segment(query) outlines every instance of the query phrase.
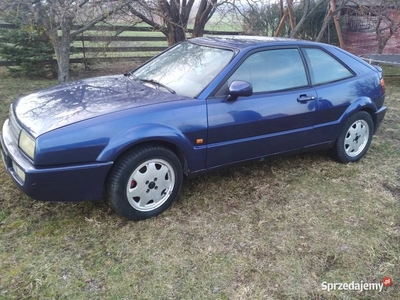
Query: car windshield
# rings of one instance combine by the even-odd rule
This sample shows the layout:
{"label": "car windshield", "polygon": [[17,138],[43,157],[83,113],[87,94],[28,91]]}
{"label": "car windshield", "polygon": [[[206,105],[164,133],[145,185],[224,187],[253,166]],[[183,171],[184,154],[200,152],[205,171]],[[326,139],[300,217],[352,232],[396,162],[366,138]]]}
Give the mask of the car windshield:
{"label": "car windshield", "polygon": [[198,45],[188,42],[183,42],[170,49],[132,73],[135,79],[141,80],[147,84],[151,84],[158,87],[163,87],[167,90],[174,92],[179,95],[194,97],[198,95],[221,71],[229,62],[234,55],[233,51],[226,49],[222,49]]}

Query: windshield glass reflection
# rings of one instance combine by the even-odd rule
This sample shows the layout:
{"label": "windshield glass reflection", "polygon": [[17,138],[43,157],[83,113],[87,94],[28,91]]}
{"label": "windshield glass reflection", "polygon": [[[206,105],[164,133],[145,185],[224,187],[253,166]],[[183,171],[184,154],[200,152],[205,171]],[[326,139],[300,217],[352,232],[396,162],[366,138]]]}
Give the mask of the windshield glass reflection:
{"label": "windshield glass reflection", "polygon": [[164,86],[166,90],[175,91],[178,95],[182,95],[190,97],[195,97],[214,79],[229,62],[234,55],[233,51],[226,49],[221,49],[197,45],[189,42],[179,44],[137,70],[133,72],[134,78],[142,81],[158,83],[154,85],[155,89]]}

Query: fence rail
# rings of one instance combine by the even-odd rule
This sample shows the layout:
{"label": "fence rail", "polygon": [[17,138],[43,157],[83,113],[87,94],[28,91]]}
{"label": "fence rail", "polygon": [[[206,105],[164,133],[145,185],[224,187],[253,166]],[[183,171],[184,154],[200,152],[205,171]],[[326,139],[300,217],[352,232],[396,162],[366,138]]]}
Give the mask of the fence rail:
{"label": "fence rail", "polygon": [[102,37],[104,36],[79,36],[74,39],[74,41],[82,41],[101,42],[105,42],[103,41],[111,42],[109,41],[116,42],[157,42],[161,41],[165,43],[166,39],[165,37],[143,36],[113,36],[115,37],[108,36]]}
{"label": "fence rail", "polygon": [[[156,54],[166,49],[167,45],[166,38],[160,34],[160,36],[154,36],[154,33],[159,33],[159,31],[152,27],[132,26],[125,26],[119,25],[113,26],[99,25],[93,27],[89,30],[78,36],[74,39],[72,47],[70,63],[83,63],[116,62],[143,62],[149,59]],[[205,30],[203,34],[211,35],[215,34],[220,35],[240,35],[242,32],[234,31],[219,31]],[[0,59],[0,66],[14,66],[18,63],[11,61],[5,61]],[[17,27],[13,24],[4,24],[0,24],[0,29],[16,29]],[[150,35],[135,35],[135,32],[148,32]],[[119,36],[123,32],[127,32],[133,34],[129,36]],[[74,25],[72,29],[78,29],[82,26]],[[103,35],[98,34],[100,31],[107,32]],[[127,52],[132,53],[132,56],[126,55]],[[189,28],[188,33],[193,32]],[[78,59],[76,56],[80,56]]]}
{"label": "fence rail", "polygon": [[[159,30],[153,27],[149,26],[129,26],[117,25],[113,26],[105,25],[98,25],[93,27],[88,31],[115,31],[120,32],[124,31],[145,32],[159,32]],[[204,34],[208,34],[231,35],[239,35],[243,32],[235,31],[210,30],[209,30],[204,30]],[[19,28],[16,25],[7,23],[0,23],[0,29],[15,29]],[[77,30],[83,27],[79,25],[73,25],[71,30]],[[194,29],[187,29],[187,33],[192,33]]]}

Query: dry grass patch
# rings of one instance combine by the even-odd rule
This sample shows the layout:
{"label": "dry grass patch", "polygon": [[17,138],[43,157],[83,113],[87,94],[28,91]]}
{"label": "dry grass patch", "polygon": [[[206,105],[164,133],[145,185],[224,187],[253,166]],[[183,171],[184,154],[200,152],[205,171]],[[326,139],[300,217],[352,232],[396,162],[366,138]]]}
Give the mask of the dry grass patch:
{"label": "dry grass patch", "polygon": [[[323,152],[306,154],[210,173],[184,183],[180,198],[167,212],[156,218],[140,222],[129,222],[117,216],[103,203],[44,203],[31,200],[18,191],[1,167],[0,174],[0,298],[11,299],[255,299],[400,299],[400,162],[400,78],[387,79],[388,91],[387,104],[389,108],[386,118],[366,157],[358,163],[345,165],[334,162]],[[13,97],[53,83],[3,78],[0,81],[2,122]],[[321,282],[381,282],[384,276],[392,276],[394,283],[390,288],[384,288],[382,292],[322,291]]]}

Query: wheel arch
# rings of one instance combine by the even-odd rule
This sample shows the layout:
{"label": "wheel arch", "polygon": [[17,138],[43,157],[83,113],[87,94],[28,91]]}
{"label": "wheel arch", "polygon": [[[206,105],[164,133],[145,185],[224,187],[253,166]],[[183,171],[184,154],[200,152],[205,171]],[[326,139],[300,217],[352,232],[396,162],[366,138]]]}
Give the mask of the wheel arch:
{"label": "wheel arch", "polygon": [[132,150],[133,148],[142,146],[148,144],[157,144],[169,149],[177,155],[182,165],[185,175],[189,172],[190,159],[193,155],[194,147],[183,133],[177,129],[168,126],[152,123],[154,124],[144,124],[124,131],[113,137],[108,143],[108,144],[97,157],[97,161],[116,161],[123,155]]}
{"label": "wheel arch", "polygon": [[183,171],[184,175],[188,176],[189,169],[187,160],[185,154],[179,146],[169,141],[161,139],[151,139],[147,140],[138,141],[134,142],[121,149],[115,156],[113,160],[117,161],[127,154],[132,151],[136,148],[148,146],[160,146],[168,149],[174,153],[178,158],[181,164]]}
{"label": "wheel arch", "polygon": [[377,121],[375,115],[376,110],[377,112],[377,108],[373,101],[368,97],[360,97],[351,103],[338,120],[337,123],[338,128],[337,132],[332,140],[331,144],[330,144],[329,148],[333,147],[341,131],[347,120],[357,113],[361,111],[365,111],[370,114],[371,117],[375,126]]}
{"label": "wheel arch", "polygon": [[357,113],[361,111],[365,111],[370,114],[370,115],[374,122],[374,126],[376,123],[375,113],[377,110],[377,108],[375,104],[370,97],[361,97],[356,100],[352,102],[348,108],[346,109],[341,118],[340,121],[341,126],[345,125],[346,120],[350,118]]}
{"label": "wheel arch", "polygon": [[369,107],[366,107],[358,111],[364,111],[368,113],[371,117],[373,121],[374,125],[374,131],[372,132],[375,132],[376,125],[377,121],[376,118],[375,111]]}

